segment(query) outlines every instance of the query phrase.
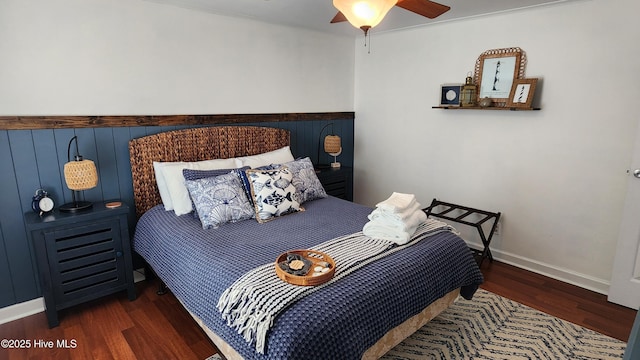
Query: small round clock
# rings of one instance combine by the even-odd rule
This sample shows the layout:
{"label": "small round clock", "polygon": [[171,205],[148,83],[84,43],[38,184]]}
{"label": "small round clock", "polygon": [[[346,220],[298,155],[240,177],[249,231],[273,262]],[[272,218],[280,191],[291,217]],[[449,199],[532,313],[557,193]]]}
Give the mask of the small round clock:
{"label": "small round clock", "polygon": [[37,212],[41,215],[48,212],[52,211],[54,207],[54,201],[48,197],[48,193],[42,189],[38,189],[33,197],[32,202],[32,207],[33,211]]}

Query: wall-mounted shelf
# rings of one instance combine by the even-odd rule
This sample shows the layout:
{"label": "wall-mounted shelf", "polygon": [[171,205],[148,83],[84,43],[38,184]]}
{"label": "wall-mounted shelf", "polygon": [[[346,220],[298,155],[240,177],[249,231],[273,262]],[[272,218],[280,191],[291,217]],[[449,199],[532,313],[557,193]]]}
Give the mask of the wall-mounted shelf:
{"label": "wall-mounted shelf", "polygon": [[540,108],[527,108],[505,107],[471,107],[449,106],[432,106],[433,109],[459,110],[494,110],[525,111],[534,111],[542,109]]}

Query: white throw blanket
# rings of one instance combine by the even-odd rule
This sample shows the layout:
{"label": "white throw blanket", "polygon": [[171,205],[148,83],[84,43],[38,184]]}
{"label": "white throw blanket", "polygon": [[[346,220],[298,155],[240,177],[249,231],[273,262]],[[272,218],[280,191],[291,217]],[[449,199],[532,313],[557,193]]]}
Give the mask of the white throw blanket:
{"label": "white throw blanket", "polygon": [[330,240],[311,249],[323,252],[332,257],[336,264],[335,276],[326,283],[316,286],[298,286],[286,283],[277,276],[273,263],[266,264],[248,272],[233,283],[221,296],[216,306],[224,320],[250,343],[255,341],[256,352],[264,353],[267,332],[272,325],[276,316],[282,311],[297,300],[334,282],[369,263],[412,245],[431,235],[445,231],[453,231],[452,227],[443,222],[432,219],[428,219],[420,224],[408,244],[397,246],[389,240],[371,238],[360,232]]}

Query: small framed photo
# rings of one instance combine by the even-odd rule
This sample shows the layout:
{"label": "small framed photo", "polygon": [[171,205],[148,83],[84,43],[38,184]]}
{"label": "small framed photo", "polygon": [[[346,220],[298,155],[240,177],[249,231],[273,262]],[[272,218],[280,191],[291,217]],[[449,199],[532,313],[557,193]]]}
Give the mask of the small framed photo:
{"label": "small framed photo", "polygon": [[532,78],[528,79],[515,79],[513,83],[509,98],[507,103],[507,107],[514,108],[531,108],[537,82],[538,78]]}
{"label": "small framed photo", "polygon": [[460,106],[460,96],[462,84],[442,84],[441,87],[441,95],[440,106]]}

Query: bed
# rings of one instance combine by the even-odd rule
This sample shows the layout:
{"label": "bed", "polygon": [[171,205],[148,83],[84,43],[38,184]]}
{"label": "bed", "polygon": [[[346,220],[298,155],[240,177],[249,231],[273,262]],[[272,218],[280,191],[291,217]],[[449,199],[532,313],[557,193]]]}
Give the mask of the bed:
{"label": "bed", "polygon": [[273,151],[289,145],[289,132],[282,129],[245,126],[222,126],[172,131],[131,140],[129,145],[136,211],[138,217],[133,248],[174,294],[225,357],[231,359],[378,358],[414,332],[456,300],[460,294],[469,300],[482,281],[482,276],[465,242],[452,232],[442,232],[364,266],[348,275],[303,297],[280,312],[269,330],[264,353],[259,352],[223,320],[216,306],[222,293],[245,273],[257,267],[274,262],[278,255],[289,250],[310,248],[331,239],[361,231],[371,208],[329,196],[303,203],[304,211],[286,215],[265,223],[249,220],[228,223],[216,229],[204,229],[199,219],[192,215],[177,216],[163,207],[154,174],[153,161],[195,161],[233,158]]}

